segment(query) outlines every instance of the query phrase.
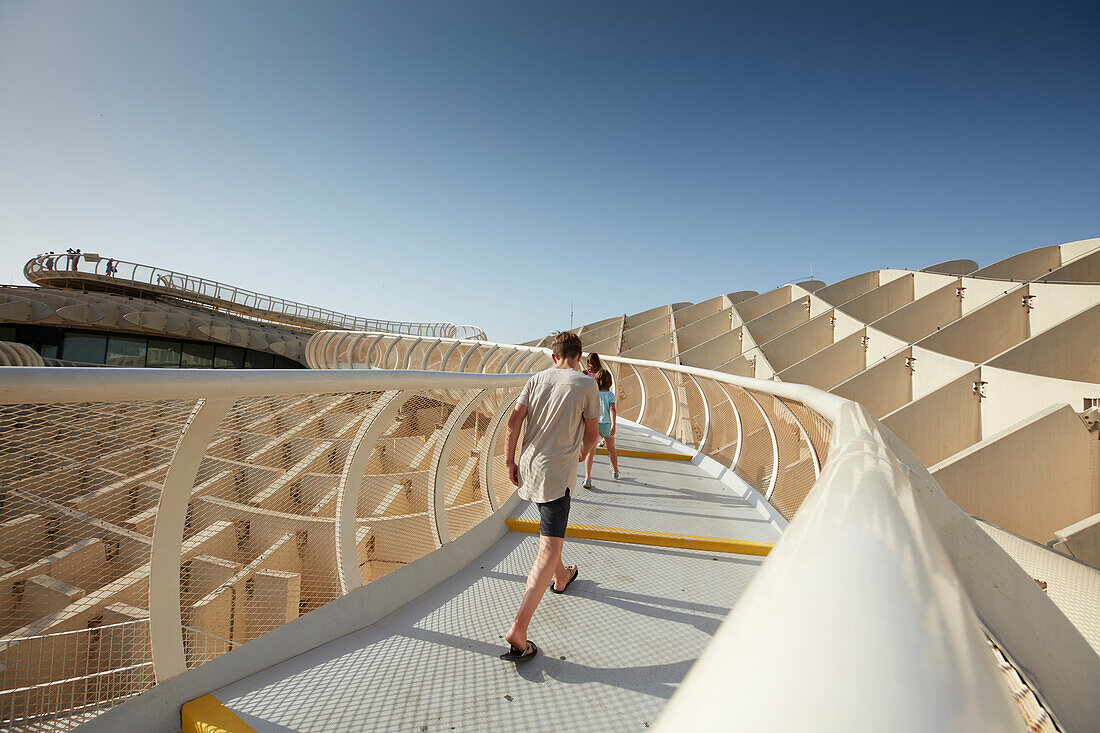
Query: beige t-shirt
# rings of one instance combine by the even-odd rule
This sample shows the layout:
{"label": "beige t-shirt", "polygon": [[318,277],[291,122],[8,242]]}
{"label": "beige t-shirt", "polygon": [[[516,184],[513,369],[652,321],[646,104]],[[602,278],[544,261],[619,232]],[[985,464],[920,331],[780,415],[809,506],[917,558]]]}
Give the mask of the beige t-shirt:
{"label": "beige t-shirt", "polygon": [[526,429],[518,465],[520,480],[519,495],[526,500],[543,503],[558,499],[574,486],[580,449],[583,441],[584,419],[598,419],[601,412],[596,381],[576,370],[551,368],[534,375],[524,387],[516,403],[527,406]]}

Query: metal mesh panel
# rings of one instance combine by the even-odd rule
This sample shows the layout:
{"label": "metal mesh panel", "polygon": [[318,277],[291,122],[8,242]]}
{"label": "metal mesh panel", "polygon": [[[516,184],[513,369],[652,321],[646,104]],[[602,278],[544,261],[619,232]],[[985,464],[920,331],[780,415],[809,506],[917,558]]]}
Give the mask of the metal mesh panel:
{"label": "metal mesh panel", "polygon": [[620,373],[614,374],[614,382],[613,389],[615,390],[618,415],[624,419],[637,422],[641,412],[643,392],[640,380],[632,366],[615,364]]}
{"label": "metal mesh panel", "polygon": [[445,491],[444,502],[447,525],[451,539],[455,539],[491,513],[491,506],[480,480],[479,465],[483,443],[488,437],[488,429],[491,417],[474,410],[463,422],[453,440],[445,469]]}
{"label": "metal mesh panel", "polygon": [[387,369],[397,369],[401,367],[407,347],[407,343],[404,338],[396,337],[386,339],[387,346],[383,352],[381,367]]}
{"label": "metal mesh panel", "polygon": [[[443,356],[448,348],[446,343],[436,343],[433,341],[427,344],[426,351],[428,357],[427,364],[423,367],[428,370],[438,370],[442,367],[441,362]],[[419,364],[413,368],[422,368]]]}
{"label": "metal mesh panel", "polygon": [[491,346],[475,346],[470,350],[472,351],[466,363],[465,368],[461,370],[468,373],[476,373],[480,371],[481,362],[486,356],[492,348]]}
{"label": "metal mesh panel", "polygon": [[776,438],[779,459],[775,485],[769,501],[786,519],[790,520],[812,487],[816,479],[810,445],[803,437],[795,416],[780,399],[767,394],[755,393],[756,398],[771,422]]}
{"label": "metal mesh panel", "polygon": [[442,428],[455,405],[454,398],[440,391],[424,391],[407,400],[401,408],[392,424],[386,428],[367,462],[359,492],[357,541],[362,581],[366,583],[416,559],[439,546],[428,514],[432,511],[433,493],[428,483],[431,462],[437,442],[444,439]]}
{"label": "metal mesh panel", "polygon": [[181,601],[188,665],[196,666],[337,597],[341,591],[336,567],[334,514],[337,488],[356,431],[378,397],[377,393],[348,393],[238,399],[215,434],[199,469],[189,506],[181,558]]}
{"label": "metal mesh panel", "polygon": [[702,392],[695,379],[689,376],[674,373],[669,376],[679,382],[680,400],[681,402],[680,441],[699,448],[706,430],[707,412]]}
{"label": "metal mesh panel", "polygon": [[741,448],[735,468],[735,472],[762,494],[766,494],[770,485],[774,467],[773,463],[774,455],[771,435],[763,413],[755,401],[742,389],[729,385],[724,385],[726,391],[737,410],[741,420]]}
{"label": "metal mesh panel", "polygon": [[781,400],[789,408],[800,421],[806,432],[817,455],[819,466],[824,466],[827,458],[829,441],[831,437],[832,427],[828,421],[816,412],[798,402],[787,400]]}
{"label": "metal mesh panel", "polygon": [[[0,407],[0,634],[0,720],[23,720],[25,729],[66,729],[61,719],[89,707],[99,710],[152,685],[148,663],[148,566],[151,549],[151,521],[176,443],[195,404],[191,400],[116,404],[10,405]],[[90,698],[88,691],[97,685],[99,691]]]}
{"label": "metal mesh panel", "polygon": [[411,347],[401,363],[404,368],[411,369],[421,369],[427,349],[431,346],[432,340],[420,340],[416,345]]}
{"label": "metal mesh panel", "polygon": [[[493,352],[489,356],[484,366],[477,370],[486,373],[496,373],[498,369],[506,358],[511,355],[511,351],[503,348],[500,348]],[[480,356],[479,362],[485,359],[485,354],[489,354],[489,350]]]}
{"label": "metal mesh panel", "polygon": [[674,404],[674,397],[665,378],[658,369],[650,367],[638,367],[637,369],[645,385],[646,397],[644,412],[640,419],[641,423],[659,432],[667,432],[673,414]]}
{"label": "metal mesh panel", "polygon": [[718,383],[708,379],[700,379],[697,383],[706,397],[710,410],[710,431],[704,451],[724,466],[731,467],[736,456],[740,430],[737,414],[728,396]]}
{"label": "metal mesh panel", "polygon": [[[5,643],[5,654],[0,695],[0,720],[7,731],[68,731],[123,700],[154,685],[147,615],[136,618],[113,612],[108,608],[103,617],[88,628],[25,637],[15,644]],[[44,664],[63,666],[52,675],[53,679],[20,687],[12,681],[39,678]]]}
{"label": "metal mesh panel", "polygon": [[[468,351],[476,347],[469,345],[459,344],[452,349],[447,357],[445,365],[440,368],[444,371],[457,371],[462,362],[465,355]],[[443,353],[444,354],[452,348],[448,346]]]}
{"label": "metal mesh panel", "polygon": [[369,362],[373,368],[386,368],[382,362],[390,341],[389,339],[383,338],[381,339],[371,339],[368,343],[366,349]]}
{"label": "metal mesh panel", "polygon": [[520,352],[514,349],[505,349],[501,358],[496,364],[491,373],[507,373],[511,372],[513,367],[528,354],[525,352]]}

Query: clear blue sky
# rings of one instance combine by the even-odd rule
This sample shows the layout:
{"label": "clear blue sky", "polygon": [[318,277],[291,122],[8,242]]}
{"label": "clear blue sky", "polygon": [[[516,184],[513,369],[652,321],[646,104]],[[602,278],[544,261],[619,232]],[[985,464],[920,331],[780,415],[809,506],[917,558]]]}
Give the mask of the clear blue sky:
{"label": "clear blue sky", "polygon": [[1100,4],[1093,2],[826,3],[460,2],[281,3],[275,2],[0,2],[0,280],[22,282],[21,265],[34,252],[71,246],[185,271],[361,315],[478,323],[496,340],[523,341],[568,326],[571,298],[577,323],[740,289],[765,290],[806,275],[812,258],[815,275],[829,282],[877,267],[916,267],[965,256],[985,264],[1033,247],[1100,236]]}

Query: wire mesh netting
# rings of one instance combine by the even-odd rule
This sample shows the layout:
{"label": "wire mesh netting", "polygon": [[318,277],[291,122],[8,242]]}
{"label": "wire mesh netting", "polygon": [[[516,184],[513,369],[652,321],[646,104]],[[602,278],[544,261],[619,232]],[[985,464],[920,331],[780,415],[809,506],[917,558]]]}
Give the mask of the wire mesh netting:
{"label": "wire mesh netting", "polygon": [[736,459],[740,438],[740,421],[731,400],[719,383],[709,379],[700,379],[697,383],[706,399],[710,412],[710,421],[709,434],[704,449],[707,454],[725,467],[732,467]]}
{"label": "wire mesh netting", "polygon": [[0,406],[0,592],[0,720],[45,730],[56,729],[70,713],[105,708],[150,686],[148,626],[148,581],[153,517],[176,443],[196,403],[190,401],[131,403],[94,403]]}
{"label": "wire mesh netting", "polygon": [[825,464],[828,453],[828,448],[832,432],[832,425],[822,416],[802,403],[791,400],[782,400],[787,407],[796,416],[803,427],[816,453],[819,467]]}
{"label": "wire mesh netting", "polygon": [[769,498],[770,503],[787,519],[791,519],[811,489],[816,479],[812,446],[803,435],[799,422],[784,402],[774,396],[757,393],[756,397],[773,427],[778,450],[778,466],[774,488]]}
{"label": "wire mesh netting", "polygon": [[668,381],[660,369],[652,367],[641,367],[636,370],[644,384],[645,392],[645,407],[639,421],[643,424],[659,432],[664,433],[668,431],[675,407],[674,398]]}
{"label": "wire mesh netting", "polygon": [[618,415],[624,419],[637,422],[641,412],[643,401],[643,393],[640,379],[632,365],[626,364],[616,364],[619,373],[613,373]]}
{"label": "wire mesh netting", "polygon": [[730,385],[722,385],[736,409],[740,422],[741,445],[735,466],[735,471],[759,492],[765,496],[771,486],[775,468],[775,452],[773,446],[771,430],[764,414],[756,399],[743,389]]}
{"label": "wire mesh netting", "polygon": [[189,666],[195,666],[338,597],[341,592],[335,556],[335,519],[336,493],[352,441],[380,393],[347,393],[237,399],[212,439],[200,467],[188,510],[181,560],[181,607]]}
{"label": "wire mesh netting", "polygon": [[681,442],[700,449],[707,430],[707,410],[703,394],[695,378],[689,375],[673,373],[668,375],[678,383],[678,388],[677,392],[680,403],[679,438]]}

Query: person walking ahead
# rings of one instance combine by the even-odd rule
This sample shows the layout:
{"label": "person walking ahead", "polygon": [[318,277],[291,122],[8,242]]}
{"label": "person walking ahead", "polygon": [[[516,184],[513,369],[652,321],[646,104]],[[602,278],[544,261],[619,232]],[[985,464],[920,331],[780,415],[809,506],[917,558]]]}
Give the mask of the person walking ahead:
{"label": "person walking ahead", "polygon": [[[524,386],[507,424],[506,462],[510,478],[521,498],[537,503],[540,512],[539,550],[528,577],[524,594],[513,623],[505,636],[511,648],[500,658],[523,662],[537,655],[538,647],[527,638],[528,625],[552,577],[552,592],[563,593],[579,573],[579,566],[564,567],[561,558],[570,505],[570,495],[577,478],[577,464],[596,444],[600,404],[596,382],[578,371],[582,348],[581,338],[570,332],[556,334],[552,344],[553,367],[534,375]],[[526,419],[526,428],[519,464],[514,459],[519,431]]]}

